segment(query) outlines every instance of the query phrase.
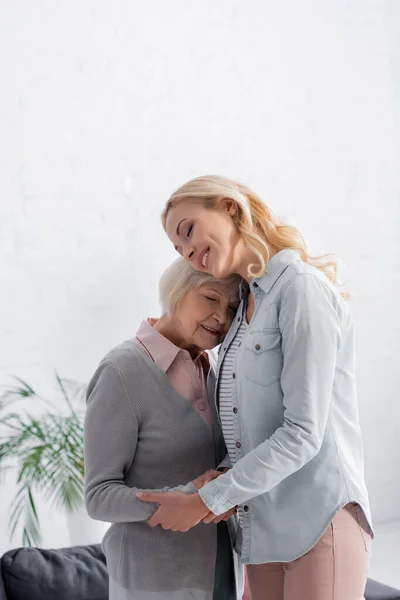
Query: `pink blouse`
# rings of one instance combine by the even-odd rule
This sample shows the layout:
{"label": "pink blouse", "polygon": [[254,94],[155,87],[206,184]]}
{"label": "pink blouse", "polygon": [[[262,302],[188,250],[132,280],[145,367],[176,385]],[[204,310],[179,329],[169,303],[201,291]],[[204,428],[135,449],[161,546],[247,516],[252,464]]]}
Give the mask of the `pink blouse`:
{"label": "pink blouse", "polygon": [[158,319],[147,319],[142,322],[133,341],[165,372],[171,383],[178,393],[187,399],[212,431],[212,421],[207,388],[207,376],[209,364],[205,351],[193,360],[188,351],[176,346],[153,327]]}

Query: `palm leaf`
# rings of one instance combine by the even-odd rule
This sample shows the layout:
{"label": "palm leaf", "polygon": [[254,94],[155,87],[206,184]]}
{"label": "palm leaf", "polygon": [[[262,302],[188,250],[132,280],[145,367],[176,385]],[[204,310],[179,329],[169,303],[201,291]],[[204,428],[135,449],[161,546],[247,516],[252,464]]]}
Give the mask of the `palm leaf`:
{"label": "palm leaf", "polygon": [[30,486],[21,485],[14,499],[15,506],[10,516],[9,524],[10,528],[10,537],[13,539],[16,529],[21,520],[21,517],[24,516],[23,535],[23,544],[28,546],[40,544],[41,538],[39,528],[39,521],[35,504]]}
{"label": "palm leaf", "polygon": [[[61,378],[56,371],[57,384],[69,409],[69,415],[53,410],[45,414],[39,419],[26,412],[22,415],[15,413],[9,413],[0,419],[0,427],[7,432],[0,435],[0,472],[8,468],[7,462],[18,458],[17,491],[13,501],[9,524],[12,539],[18,527],[22,523],[22,540],[24,545],[38,544],[40,540],[40,530],[39,519],[34,498],[37,492],[42,493],[51,506],[71,511],[82,505],[83,499],[84,458],[83,449],[83,415],[74,409],[72,400],[83,394],[86,387]],[[15,378],[18,384],[5,392],[2,397],[15,399],[34,398],[42,400],[31,386],[19,378]],[[5,406],[4,401],[0,408]]]}
{"label": "palm leaf", "polygon": [[4,409],[12,403],[21,400],[29,398],[34,398],[46,404],[49,404],[54,409],[54,405],[46,399],[38,395],[37,393],[28,383],[17,376],[12,377],[21,385],[16,385],[13,387],[0,386],[6,389],[0,397],[0,410]]}
{"label": "palm leaf", "polygon": [[15,379],[21,383],[22,387],[18,389],[22,390],[21,391],[21,395],[25,397],[30,397],[36,395],[36,393],[30,385],[19,377],[14,375],[14,379]]}
{"label": "palm leaf", "polygon": [[61,390],[63,396],[72,414],[76,416],[76,413],[74,409],[65,387],[63,381],[58,374],[56,370],[55,372],[56,378],[59,386]]}

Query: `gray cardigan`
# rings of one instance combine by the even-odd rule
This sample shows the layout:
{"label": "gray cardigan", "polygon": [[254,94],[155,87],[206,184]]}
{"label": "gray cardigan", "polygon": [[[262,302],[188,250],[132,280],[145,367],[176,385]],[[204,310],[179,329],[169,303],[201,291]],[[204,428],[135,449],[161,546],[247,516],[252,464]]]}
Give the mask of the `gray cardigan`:
{"label": "gray cardigan", "polygon": [[[214,401],[210,400],[213,417],[213,439],[207,425],[186,399],[173,388],[166,374],[156,365],[131,341],[126,341],[109,352],[101,362],[88,385],[84,435],[85,465],[85,502],[88,513],[92,518],[113,523],[103,538],[102,546],[106,556],[110,579],[110,600],[185,600],[190,597],[199,600],[212,600],[218,536],[218,573],[224,573],[232,559],[231,543],[236,535],[236,517],[229,521],[230,538],[226,534],[226,524],[214,525],[201,524],[186,533],[166,531],[160,527],[150,528],[146,520],[157,510],[157,505],[143,502],[136,497],[137,490],[161,490],[178,489],[186,493],[194,493],[195,489],[191,481],[209,469],[214,468],[225,458],[226,450]],[[241,597],[243,587],[242,570],[234,553],[236,577],[236,593],[220,593],[221,600]],[[215,383],[215,362],[211,356],[211,367],[208,379],[209,393],[212,400]]]}

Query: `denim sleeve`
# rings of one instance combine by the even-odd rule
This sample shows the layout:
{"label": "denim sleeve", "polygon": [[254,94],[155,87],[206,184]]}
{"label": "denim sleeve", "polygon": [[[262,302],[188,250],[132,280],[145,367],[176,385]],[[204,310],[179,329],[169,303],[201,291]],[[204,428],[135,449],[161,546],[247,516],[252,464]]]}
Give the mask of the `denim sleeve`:
{"label": "denim sleeve", "polygon": [[284,410],[284,423],[271,436],[237,462],[228,472],[201,488],[199,494],[209,510],[218,515],[257,496],[267,492],[283,480],[301,468],[319,452],[327,423],[332,392],[337,355],[341,340],[341,327],[338,305],[339,301],[330,286],[311,273],[297,274],[283,292],[279,318],[279,323],[282,339],[283,368],[281,374]]}

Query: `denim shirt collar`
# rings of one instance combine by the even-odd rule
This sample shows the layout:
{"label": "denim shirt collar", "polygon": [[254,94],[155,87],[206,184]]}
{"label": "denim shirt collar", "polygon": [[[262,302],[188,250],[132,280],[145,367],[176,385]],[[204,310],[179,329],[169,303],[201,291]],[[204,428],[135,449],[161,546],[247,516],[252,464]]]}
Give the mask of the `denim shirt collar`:
{"label": "denim shirt collar", "polygon": [[285,248],[274,255],[267,264],[266,270],[265,274],[260,277],[253,279],[250,285],[251,292],[258,287],[262,289],[266,293],[268,293],[276,281],[285,269],[292,263],[301,260],[301,258],[299,250],[294,248]]}

